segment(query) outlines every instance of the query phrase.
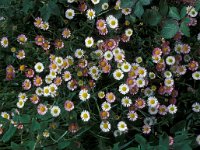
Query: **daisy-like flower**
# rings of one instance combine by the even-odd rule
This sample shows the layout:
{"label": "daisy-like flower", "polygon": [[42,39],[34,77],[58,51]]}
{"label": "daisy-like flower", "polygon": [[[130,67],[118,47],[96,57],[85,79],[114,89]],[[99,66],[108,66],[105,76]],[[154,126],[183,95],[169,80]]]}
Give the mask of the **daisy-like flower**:
{"label": "daisy-like flower", "polygon": [[136,107],[141,109],[145,107],[146,103],[143,99],[139,98],[137,100],[136,98],[135,105]]}
{"label": "daisy-like flower", "polygon": [[45,115],[46,114],[48,110],[47,106],[43,104],[39,104],[37,107],[37,110],[38,114],[43,115]]}
{"label": "daisy-like flower", "polygon": [[177,111],[177,106],[173,104],[170,104],[168,107],[168,112],[171,114],[175,114]]}
{"label": "daisy-like flower", "polygon": [[90,20],[94,19],[95,15],[95,11],[92,9],[88,9],[86,13],[87,18]]}
{"label": "daisy-like flower", "polygon": [[71,35],[71,31],[67,28],[65,28],[62,33],[63,38],[69,38]]}
{"label": "daisy-like flower", "polygon": [[121,104],[125,107],[130,107],[132,103],[132,101],[129,97],[125,96],[127,97],[123,97],[121,101]]}
{"label": "daisy-like flower", "polygon": [[94,75],[98,75],[99,71],[98,67],[97,66],[93,66],[89,68],[89,74],[93,76]]}
{"label": "daisy-like flower", "polygon": [[192,110],[195,112],[200,112],[200,104],[197,102],[196,102],[192,104]]}
{"label": "daisy-like flower", "polygon": [[188,69],[192,71],[196,71],[198,69],[199,65],[197,61],[191,61],[188,65]]}
{"label": "daisy-like flower", "polygon": [[93,46],[94,45],[94,41],[93,37],[87,37],[85,40],[85,46],[89,48]]}
{"label": "daisy-like flower", "polygon": [[23,44],[27,42],[27,37],[23,34],[22,34],[17,37],[17,41],[21,44]]}
{"label": "daisy-like flower", "polygon": [[140,64],[140,63],[144,62],[143,61],[142,57],[136,57],[135,62],[136,60],[136,63]]}
{"label": "daisy-like flower", "polygon": [[121,84],[119,87],[119,92],[124,95],[128,93],[129,92],[129,88],[127,84]]}
{"label": "daisy-like flower", "polygon": [[47,75],[45,78],[45,82],[48,84],[51,84],[53,79],[51,75]]}
{"label": "daisy-like flower", "polygon": [[39,101],[39,97],[35,94],[34,94],[30,97],[30,101],[34,104],[37,104]]}
{"label": "daisy-like flower", "polygon": [[125,35],[129,37],[132,36],[133,32],[133,30],[129,28],[125,30]]}
{"label": "daisy-like flower", "polygon": [[111,124],[107,121],[102,121],[100,125],[100,129],[104,132],[109,132],[111,129]]}
{"label": "daisy-like flower", "polygon": [[186,8],[187,14],[191,17],[196,17],[198,13],[193,6],[189,6]]}
{"label": "daisy-like flower", "polygon": [[43,89],[40,87],[36,88],[36,89],[35,93],[39,96],[42,96],[43,94]]}
{"label": "daisy-like flower", "polygon": [[200,80],[200,71],[195,71],[197,72],[192,73],[192,76],[194,80]]}
{"label": "daisy-like flower", "polygon": [[101,107],[103,111],[110,111],[111,108],[111,104],[107,102],[103,102],[105,103],[102,103]]}
{"label": "daisy-like flower", "polygon": [[27,93],[21,93],[21,91],[18,95],[18,100],[21,100],[25,102],[28,98],[26,94]]}
{"label": "daisy-like flower", "polygon": [[165,71],[164,73],[164,77],[167,78],[171,78],[172,77],[172,73],[169,71]]}
{"label": "daisy-like flower", "polygon": [[146,77],[147,73],[147,70],[145,68],[141,67],[139,67],[137,71],[139,76],[139,77],[143,78]]}
{"label": "daisy-like flower", "polygon": [[72,101],[68,100],[64,103],[64,107],[66,111],[72,111],[74,108],[74,103]]}
{"label": "daisy-like flower", "polygon": [[23,89],[25,90],[29,90],[31,88],[31,84],[32,85],[30,80],[29,79],[25,79],[23,83],[22,84]]}
{"label": "daisy-like flower", "polygon": [[188,44],[183,44],[181,51],[181,53],[186,54],[188,54],[190,52],[191,48]]}
{"label": "daisy-like flower", "polygon": [[85,122],[86,122],[90,120],[90,115],[89,111],[85,110],[84,109],[81,113],[81,119]]}
{"label": "daisy-like flower", "polygon": [[122,62],[121,69],[123,72],[129,72],[131,70],[131,66],[130,63],[126,62],[124,62],[123,64]]}
{"label": "daisy-like flower", "polygon": [[95,5],[99,3],[101,1],[99,0],[91,0],[91,2]]}
{"label": "daisy-like flower", "polygon": [[53,106],[50,110],[51,115],[54,117],[58,117],[60,115],[61,109],[57,106]]}
{"label": "daisy-like flower", "polygon": [[113,76],[115,80],[119,80],[123,79],[124,75],[124,73],[119,69],[118,69],[113,72]]}
{"label": "daisy-like flower", "polygon": [[49,29],[49,23],[47,22],[43,22],[42,26],[41,24],[41,29],[46,31],[47,30]]}
{"label": "daisy-like flower", "polygon": [[103,99],[105,96],[105,92],[103,91],[99,91],[98,93],[98,97],[101,99]]}
{"label": "daisy-like flower", "polygon": [[143,122],[145,123],[143,124],[150,126],[154,125],[153,119],[150,117],[146,117]]}
{"label": "daisy-like flower", "polygon": [[3,118],[10,120],[8,119],[10,119],[10,115],[6,112],[1,112],[2,119]]}
{"label": "daisy-like flower", "polygon": [[50,70],[49,76],[53,79],[55,79],[57,77],[57,73],[54,71]]}
{"label": "daisy-like flower", "polygon": [[104,30],[102,29],[106,28],[106,21],[102,19],[98,19],[100,20],[97,20],[96,24],[96,28],[99,30]]}
{"label": "daisy-like flower", "polygon": [[33,84],[38,87],[39,86],[41,86],[43,82],[41,77],[37,76],[35,76],[33,80]]}
{"label": "daisy-like flower", "polygon": [[41,62],[37,62],[39,63],[36,63],[34,67],[35,71],[39,73],[43,72],[44,68],[44,66]]}
{"label": "daisy-like flower", "polygon": [[122,12],[124,15],[129,15],[131,13],[132,9],[130,8],[124,8],[123,7]]}
{"label": "daisy-like flower", "polygon": [[42,18],[39,17],[35,18],[35,19],[34,23],[35,27],[40,28],[43,23],[43,22]]}
{"label": "daisy-like flower", "polygon": [[175,64],[175,60],[174,56],[168,56],[166,59],[166,63],[169,65],[174,65]]}
{"label": "daisy-like flower", "polygon": [[64,42],[62,40],[58,39],[56,39],[54,43],[56,49],[62,49],[64,46]]}
{"label": "daisy-like flower", "polygon": [[56,57],[54,63],[55,61],[56,65],[61,66],[63,65],[63,58],[61,57]]}
{"label": "daisy-like flower", "polygon": [[112,52],[110,51],[106,51],[104,54],[104,58],[109,61],[110,60],[112,60],[113,56]]}
{"label": "daisy-like flower", "polygon": [[174,80],[171,78],[166,78],[164,82],[165,86],[170,87],[172,87],[174,84]]}
{"label": "daisy-like flower", "polygon": [[79,99],[83,101],[85,101],[89,99],[90,97],[90,93],[89,95],[88,90],[84,89],[82,89],[81,91],[80,89],[79,95]]}
{"label": "daisy-like flower", "polygon": [[31,78],[34,76],[34,70],[32,69],[28,69],[25,73],[26,77]]}
{"label": "daisy-like flower", "polygon": [[81,49],[76,49],[75,53],[75,57],[80,59],[81,58],[84,56],[84,51]]}
{"label": "daisy-like flower", "polygon": [[125,57],[123,53],[121,52],[115,55],[115,61],[121,63],[124,61]]}
{"label": "daisy-like flower", "polygon": [[182,44],[176,44],[174,49],[176,53],[180,54],[183,46]]}
{"label": "daisy-like flower", "polygon": [[114,15],[110,15],[106,17],[106,21],[110,28],[113,29],[114,29],[118,27],[118,19],[113,16]]}
{"label": "daisy-like flower", "polygon": [[143,133],[145,134],[149,134],[151,131],[151,127],[148,125],[144,125],[142,128]]}
{"label": "daisy-like flower", "polygon": [[74,10],[72,9],[67,9],[65,13],[65,17],[68,19],[70,19],[70,20],[74,18],[75,14]]}
{"label": "daisy-like flower", "polygon": [[36,45],[41,46],[42,46],[43,43],[45,39],[44,38],[42,35],[38,35],[35,37],[35,41]]}
{"label": "daisy-like flower", "polygon": [[156,97],[149,97],[147,101],[147,105],[150,107],[156,107],[158,105],[158,101]]}
{"label": "daisy-like flower", "polygon": [[115,102],[116,98],[116,96],[111,92],[109,93],[107,93],[106,96],[106,100],[110,103],[111,103]]}
{"label": "daisy-like flower", "polygon": [[16,57],[20,60],[24,59],[25,58],[25,54],[24,50],[19,50],[16,55]]}
{"label": "daisy-like flower", "polygon": [[166,115],[168,111],[166,106],[164,105],[160,105],[158,109],[158,113],[161,115]]}
{"label": "daisy-like flower", "polygon": [[51,92],[50,94],[50,87],[49,86],[45,86],[43,89],[43,95],[46,97],[50,96]]}
{"label": "daisy-like flower", "polygon": [[104,10],[107,10],[109,6],[109,4],[107,3],[103,3],[101,7],[103,11]]}
{"label": "daisy-like flower", "polygon": [[55,98],[56,94],[58,87],[57,88],[56,84],[52,83],[49,85],[50,91],[50,93],[53,98],[54,96]]}
{"label": "daisy-like flower", "polygon": [[73,90],[77,89],[77,81],[75,80],[70,80],[67,84],[67,88],[72,91],[75,91]]}
{"label": "daisy-like flower", "polygon": [[17,107],[21,109],[22,108],[24,107],[24,103],[26,103],[22,100],[19,100],[17,103]]}
{"label": "daisy-like flower", "polygon": [[199,135],[196,137],[196,141],[199,146],[200,144],[200,135]]}
{"label": "daisy-like flower", "polygon": [[158,112],[158,108],[156,107],[148,107],[148,112],[152,115],[156,115]]}
{"label": "daisy-like flower", "polygon": [[120,131],[124,132],[128,130],[127,124],[123,121],[119,121],[121,122],[118,122],[117,126],[119,131]]}
{"label": "daisy-like flower", "polygon": [[127,118],[131,121],[136,121],[138,117],[138,114],[135,112],[131,111],[127,114]]}
{"label": "daisy-like flower", "polygon": [[136,83],[139,88],[141,88],[145,86],[145,80],[142,78],[137,78]]}
{"label": "daisy-like flower", "polygon": [[7,48],[9,43],[8,38],[7,37],[3,37],[1,40],[1,46],[5,48]]}
{"label": "daisy-like flower", "polygon": [[181,65],[182,66],[178,66],[176,72],[177,73],[180,75],[184,75],[186,73],[187,69],[185,66]]}
{"label": "daisy-like flower", "polygon": [[69,71],[65,71],[63,74],[63,76],[62,76],[64,81],[68,81],[71,80],[72,77],[70,72]]}

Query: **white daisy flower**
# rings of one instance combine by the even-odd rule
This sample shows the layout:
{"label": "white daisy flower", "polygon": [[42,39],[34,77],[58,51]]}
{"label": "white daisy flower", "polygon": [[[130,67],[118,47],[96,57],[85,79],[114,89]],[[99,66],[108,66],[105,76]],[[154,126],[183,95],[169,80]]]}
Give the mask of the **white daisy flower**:
{"label": "white daisy flower", "polygon": [[145,80],[142,78],[137,78],[136,82],[137,86],[141,88],[145,86]]}
{"label": "white daisy flower", "polygon": [[174,49],[176,53],[180,54],[182,50],[183,45],[181,44],[176,44]]}
{"label": "white daisy flower", "polygon": [[145,125],[141,128],[144,128],[142,130],[144,134],[149,134],[151,131],[151,127],[149,125]]}
{"label": "white daisy flower", "polygon": [[199,134],[196,138],[196,142],[197,142],[199,146],[200,144],[200,136]]}
{"label": "white daisy flower", "polygon": [[138,63],[138,64],[143,62],[143,61],[142,57],[136,57],[135,61]]}
{"label": "white daisy flower", "polygon": [[149,72],[149,78],[151,79],[155,79],[156,77],[155,73],[151,72]]}
{"label": "white daisy flower", "polygon": [[64,62],[62,57],[56,57],[55,60],[56,65],[61,66],[63,65],[63,61]]}
{"label": "white daisy flower", "polygon": [[189,16],[192,17],[196,17],[198,13],[195,9],[196,8],[194,8],[190,9],[190,11],[188,13]]}
{"label": "white daisy flower", "polygon": [[93,66],[89,68],[89,74],[92,75],[98,75],[99,71],[98,67],[97,66]]}
{"label": "white daisy flower", "polygon": [[57,73],[55,71],[51,70],[50,71],[49,76],[53,79],[55,79],[57,77]]}
{"label": "white daisy flower", "polygon": [[98,58],[102,58],[103,57],[103,53],[102,50],[97,50],[94,52]]}
{"label": "white daisy flower", "polygon": [[103,111],[110,111],[111,108],[111,104],[107,102],[103,102],[105,103],[102,103],[101,107]]}
{"label": "white daisy flower", "polygon": [[174,84],[174,80],[171,78],[166,78],[164,82],[165,86],[170,87],[172,87]]}
{"label": "white daisy flower", "polygon": [[123,79],[124,75],[122,71],[119,69],[118,69],[114,71],[113,74],[114,79],[119,80]]}
{"label": "white daisy flower", "polygon": [[132,103],[132,101],[129,97],[125,96],[127,97],[123,97],[121,101],[121,104],[125,107],[130,107]]}
{"label": "white daisy flower", "polygon": [[74,10],[72,9],[68,9],[67,11],[66,9],[65,16],[66,18],[71,20],[72,19],[74,18],[75,14]]}
{"label": "white daisy flower", "polygon": [[94,41],[93,37],[87,37],[85,40],[85,46],[89,48],[93,46],[94,45]]}
{"label": "white daisy flower", "polygon": [[90,97],[90,93],[89,95],[88,90],[84,89],[82,89],[81,91],[80,89],[79,96],[80,100],[85,101],[89,99]]}
{"label": "white daisy flower", "polygon": [[167,78],[171,78],[172,77],[172,73],[169,71],[165,71],[164,73],[164,77]]}
{"label": "white daisy flower", "polygon": [[42,96],[43,94],[43,89],[40,87],[38,87],[35,92],[37,94],[35,95]]}
{"label": "white daisy flower", "polygon": [[148,107],[148,112],[152,115],[156,115],[158,113],[158,109],[155,107]]}
{"label": "white daisy flower", "polygon": [[148,106],[151,107],[156,107],[158,105],[158,101],[156,97],[149,97],[147,101]]}
{"label": "white daisy flower", "polygon": [[25,103],[23,100],[19,100],[17,103],[17,107],[19,108],[23,108]]}
{"label": "white daisy flower", "polygon": [[131,66],[130,63],[126,62],[124,62],[123,64],[122,62],[121,69],[123,72],[129,72],[131,70]]}
{"label": "white daisy flower", "polygon": [[72,77],[70,72],[69,71],[65,71],[62,76],[64,80],[64,81],[68,81],[71,80]]}
{"label": "white daisy flower", "polygon": [[57,106],[53,106],[50,111],[51,115],[54,117],[58,117],[60,115],[61,109]]}
{"label": "white daisy flower", "polygon": [[102,121],[100,125],[100,129],[104,132],[109,132],[111,129],[111,124],[107,121]]}
{"label": "white daisy flower", "polygon": [[129,28],[125,30],[125,35],[129,37],[132,36],[133,32],[133,30]]}
{"label": "white daisy flower", "polygon": [[10,120],[8,119],[10,119],[10,115],[6,112],[1,112],[2,119],[3,118]]}
{"label": "white daisy flower", "polygon": [[48,84],[51,84],[53,79],[51,75],[47,75],[45,78],[45,82]]}
{"label": "white daisy flower", "polygon": [[136,121],[138,117],[138,114],[135,112],[132,111],[128,113],[127,116],[130,121]]}
{"label": "white daisy flower", "polygon": [[120,93],[124,95],[128,93],[129,92],[129,88],[127,84],[122,84],[118,87],[120,88],[118,89]]}
{"label": "white daisy flower", "polygon": [[67,0],[68,3],[72,3],[76,0]]}
{"label": "white daisy flower", "polygon": [[169,65],[174,65],[175,63],[175,57],[173,56],[168,56],[166,59],[166,63]]}
{"label": "white daisy flower", "polygon": [[114,49],[113,48],[112,52],[114,56],[117,54],[119,54],[121,51],[122,50],[118,47]]}
{"label": "white daisy flower", "polygon": [[113,57],[113,53],[110,51],[106,51],[104,54],[104,58],[109,61],[110,59],[111,61]]}
{"label": "white daisy flower", "polygon": [[194,104],[193,102],[192,109],[195,113],[196,112],[200,112],[200,104],[198,102],[195,102]]}
{"label": "white daisy flower", "polygon": [[175,104],[170,104],[168,107],[168,112],[171,114],[175,114],[177,111],[177,106],[173,105]]}
{"label": "white daisy flower", "polygon": [[39,63],[36,63],[34,67],[35,71],[39,73],[43,72],[44,68],[44,66],[41,62],[37,62]]}
{"label": "white daisy flower", "polygon": [[53,83],[49,85],[50,91],[50,92],[54,97],[56,94],[56,90],[59,88],[56,86],[57,85]]}
{"label": "white daisy flower", "polygon": [[21,100],[25,102],[28,98],[26,94],[27,93],[19,93],[18,96],[18,100]]}
{"label": "white daisy flower", "polygon": [[107,10],[109,6],[109,4],[107,3],[103,3],[101,7],[103,11],[104,10]]}
{"label": "white daisy flower", "polygon": [[80,59],[81,58],[84,56],[84,51],[81,49],[77,49],[75,52],[75,57]]}
{"label": "white daisy flower", "polygon": [[123,121],[119,121],[121,122],[118,122],[117,126],[119,131],[120,131],[124,132],[128,130],[127,124]]}
{"label": "white daisy flower", "polygon": [[101,1],[99,0],[91,0],[91,2],[95,5],[99,3]]}
{"label": "white daisy flower", "polygon": [[117,19],[112,15],[110,15],[106,17],[106,21],[110,28],[114,29],[118,27],[118,19]]}
{"label": "white daisy flower", "polygon": [[200,71],[195,71],[197,72],[192,73],[192,76],[194,80],[200,80]]}
{"label": "white daisy flower", "polygon": [[43,93],[44,97],[46,97],[50,96],[50,87],[49,86],[45,86],[43,89]]}
{"label": "white daisy flower", "polygon": [[141,67],[139,67],[137,71],[139,75],[139,77],[143,78],[146,77],[147,74],[147,70],[145,68]]}
{"label": "white daisy flower", "polygon": [[146,117],[143,122],[144,122],[145,126],[146,125],[152,126],[154,123],[152,118],[150,117]]}
{"label": "white daisy flower", "polygon": [[3,37],[1,40],[1,46],[5,48],[7,48],[9,43],[8,38],[7,37]]}
{"label": "white daisy flower", "polygon": [[90,115],[89,111],[85,110],[84,109],[81,113],[81,119],[85,122],[89,121],[90,117]]}
{"label": "white daisy flower", "polygon": [[88,19],[90,20],[94,19],[95,15],[95,11],[92,9],[88,9],[86,13]]}
{"label": "white daisy flower", "polygon": [[156,63],[160,62],[161,58],[161,56],[159,55],[153,55],[152,58],[153,62]]}

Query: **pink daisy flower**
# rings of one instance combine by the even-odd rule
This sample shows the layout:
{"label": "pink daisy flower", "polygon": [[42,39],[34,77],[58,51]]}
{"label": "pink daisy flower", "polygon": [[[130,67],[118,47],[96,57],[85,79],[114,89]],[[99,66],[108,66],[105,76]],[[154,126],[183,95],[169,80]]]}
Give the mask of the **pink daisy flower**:
{"label": "pink daisy flower", "polygon": [[64,105],[65,110],[68,111],[72,111],[74,108],[74,103],[72,101],[68,100],[67,100]]}
{"label": "pink daisy flower", "polygon": [[34,76],[34,70],[32,69],[28,69],[25,73],[26,77],[31,78]]}
{"label": "pink daisy flower", "polygon": [[22,84],[23,89],[25,90],[29,90],[31,87],[31,81],[29,79],[25,79],[23,83]]}
{"label": "pink daisy flower", "polygon": [[41,46],[42,46],[44,41],[44,37],[41,35],[37,35],[35,39],[35,41],[36,45]]}
{"label": "pink daisy flower", "polygon": [[46,114],[48,110],[47,106],[43,104],[39,104],[37,108],[37,110],[38,114],[43,115],[45,115]]}

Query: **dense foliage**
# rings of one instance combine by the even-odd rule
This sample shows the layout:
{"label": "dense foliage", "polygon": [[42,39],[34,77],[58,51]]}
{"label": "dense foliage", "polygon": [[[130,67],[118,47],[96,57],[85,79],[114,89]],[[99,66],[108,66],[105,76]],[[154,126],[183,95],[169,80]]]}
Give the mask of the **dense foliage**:
{"label": "dense foliage", "polygon": [[200,144],[200,83],[200,70],[199,66],[200,58],[200,25],[199,21],[200,15],[200,0],[195,0],[0,0],[0,43],[0,101],[0,149],[109,149],[146,150],[161,149],[188,150],[198,148]]}

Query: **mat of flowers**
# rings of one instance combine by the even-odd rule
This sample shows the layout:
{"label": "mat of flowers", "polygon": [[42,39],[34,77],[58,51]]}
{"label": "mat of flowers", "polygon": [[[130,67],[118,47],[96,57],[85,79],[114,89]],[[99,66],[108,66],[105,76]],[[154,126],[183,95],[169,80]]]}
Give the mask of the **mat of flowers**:
{"label": "mat of flowers", "polygon": [[[42,2],[31,1],[34,5],[26,8],[28,18],[23,18],[10,24],[6,15],[1,17],[1,50],[0,66],[1,72],[0,96],[1,102],[0,111],[1,115],[0,122],[0,132],[1,142],[0,147],[11,149],[112,149],[160,149],[189,150],[200,145],[200,114],[200,71],[199,67],[200,55],[200,39],[199,20],[200,1],[172,1],[161,0],[159,4],[152,0],[136,0],[123,2],[112,0],[69,0],[63,1],[51,0]],[[167,13],[166,17],[159,14],[151,14],[152,22],[145,22],[146,11],[162,12],[162,7],[168,1]],[[163,21],[167,18],[181,26],[172,37],[167,37],[177,29]],[[27,0],[22,3],[31,4]],[[187,19],[187,24],[181,23]],[[37,9],[37,4],[42,7]]]}

